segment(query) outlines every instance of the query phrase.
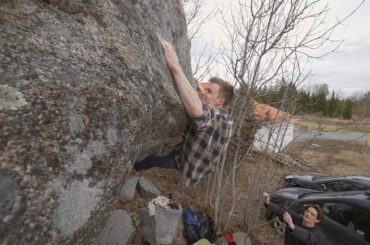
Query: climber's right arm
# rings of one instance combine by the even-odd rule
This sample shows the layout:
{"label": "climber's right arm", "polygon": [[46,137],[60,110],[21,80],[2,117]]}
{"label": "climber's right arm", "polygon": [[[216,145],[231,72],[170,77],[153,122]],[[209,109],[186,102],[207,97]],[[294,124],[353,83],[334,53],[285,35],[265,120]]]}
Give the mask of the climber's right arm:
{"label": "climber's right arm", "polygon": [[181,100],[186,110],[188,115],[192,118],[200,118],[203,114],[203,108],[202,103],[197,93],[191,85],[184,73],[179,63],[179,60],[176,53],[171,45],[166,41],[159,37],[161,44],[164,51],[164,55],[168,66],[175,80],[178,92]]}

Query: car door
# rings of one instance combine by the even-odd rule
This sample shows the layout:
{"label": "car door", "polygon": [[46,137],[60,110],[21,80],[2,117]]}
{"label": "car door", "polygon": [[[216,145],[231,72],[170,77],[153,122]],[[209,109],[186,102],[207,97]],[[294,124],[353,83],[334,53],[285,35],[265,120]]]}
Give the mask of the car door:
{"label": "car door", "polygon": [[346,204],[340,203],[330,202],[326,202],[321,204],[325,217],[321,223],[320,222],[320,227],[326,236],[327,244],[331,244],[356,245],[369,244],[370,240],[370,229],[369,225],[370,215],[370,210],[366,210]]}

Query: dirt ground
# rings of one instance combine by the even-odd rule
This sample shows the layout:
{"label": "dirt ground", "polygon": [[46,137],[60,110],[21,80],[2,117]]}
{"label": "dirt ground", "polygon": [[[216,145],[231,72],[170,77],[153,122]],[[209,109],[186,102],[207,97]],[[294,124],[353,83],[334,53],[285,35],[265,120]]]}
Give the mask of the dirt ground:
{"label": "dirt ground", "polygon": [[[261,196],[264,191],[272,192],[281,185],[283,177],[289,174],[299,174],[312,172],[329,174],[330,175],[366,175],[370,176],[370,147],[353,143],[352,144],[336,141],[316,141],[298,143],[291,146],[286,153],[299,162],[301,164],[290,164],[286,165],[272,161],[268,156],[255,153],[249,156],[238,168],[236,185],[237,199],[235,211],[231,219],[230,226],[226,227],[222,224],[226,220],[227,212],[231,208],[232,200],[231,195],[227,196],[225,202],[225,215],[220,218],[221,227],[218,233],[241,231],[248,231],[252,240],[253,244],[264,243],[268,243],[276,245],[283,245],[283,239],[270,225],[264,214],[264,209],[261,204]],[[206,208],[206,188],[207,180],[203,180],[199,185],[194,188],[184,186],[181,175],[174,170],[153,169],[137,173],[132,173],[133,176],[145,176],[155,184],[165,196],[173,192],[176,201],[181,204],[184,209],[190,206],[194,209],[207,212],[212,215],[213,211]],[[150,200],[145,200],[136,194],[134,201],[129,201],[122,198],[117,204],[117,208],[121,208],[126,210],[134,217],[138,208],[145,207]],[[187,244],[182,236],[182,227],[180,230],[176,244]],[[135,236],[135,244],[145,244],[141,239],[138,231]],[[245,222],[242,221],[245,213],[248,218]]]}

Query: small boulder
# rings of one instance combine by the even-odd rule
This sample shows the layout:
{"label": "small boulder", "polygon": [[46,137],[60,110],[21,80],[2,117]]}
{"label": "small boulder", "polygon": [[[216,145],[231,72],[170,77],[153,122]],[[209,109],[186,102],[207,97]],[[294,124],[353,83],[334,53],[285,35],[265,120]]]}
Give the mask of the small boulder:
{"label": "small boulder", "polygon": [[170,245],[175,244],[181,219],[182,212],[182,208],[176,209],[170,208],[166,210],[164,207],[156,206],[154,216],[149,216],[149,208],[143,208],[139,210],[140,222],[143,236],[144,240],[148,242],[152,245]]}
{"label": "small boulder", "polygon": [[216,245],[228,245],[228,242],[223,238],[225,237],[220,236],[222,237],[217,238],[215,244]]}
{"label": "small boulder", "polygon": [[138,181],[139,185],[140,192],[143,197],[148,198],[155,198],[159,195],[161,194],[160,190],[151,182],[147,179],[144,177],[140,177]]}
{"label": "small boulder", "polygon": [[133,200],[136,190],[137,185],[139,178],[140,177],[133,177],[129,179],[128,179],[124,184],[121,190],[121,195],[127,199],[132,200]]}
{"label": "small boulder", "polygon": [[135,230],[134,226],[133,226],[131,218],[125,210],[116,209],[107,220],[105,225],[103,229],[95,240],[93,244],[96,245],[112,245],[110,244],[119,245],[126,245],[130,244],[133,238]]}
{"label": "small boulder", "polygon": [[235,232],[234,234],[233,232],[233,237],[235,242],[236,242],[237,245],[252,245],[252,242],[251,241],[245,232]]}

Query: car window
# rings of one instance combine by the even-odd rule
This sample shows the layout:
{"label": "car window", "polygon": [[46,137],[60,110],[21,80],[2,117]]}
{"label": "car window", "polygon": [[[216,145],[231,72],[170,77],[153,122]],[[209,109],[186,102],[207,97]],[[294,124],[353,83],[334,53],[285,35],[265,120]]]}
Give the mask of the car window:
{"label": "car window", "polygon": [[326,183],[326,189],[329,191],[337,192],[340,191],[350,191],[363,190],[367,189],[363,186],[358,184],[342,181],[336,181],[338,182],[334,182]]}
{"label": "car window", "polygon": [[364,239],[368,242],[370,242],[370,228],[369,224],[370,216],[370,210],[367,210],[356,207],[353,207],[349,205],[338,203],[323,203],[323,210],[325,215],[335,221],[339,223],[348,229],[352,233]]}
{"label": "car window", "polygon": [[301,206],[298,202],[291,201],[293,202],[289,202],[289,205],[287,209],[288,210],[291,212],[292,212],[298,215],[301,214],[303,214],[305,210],[305,207]]}

